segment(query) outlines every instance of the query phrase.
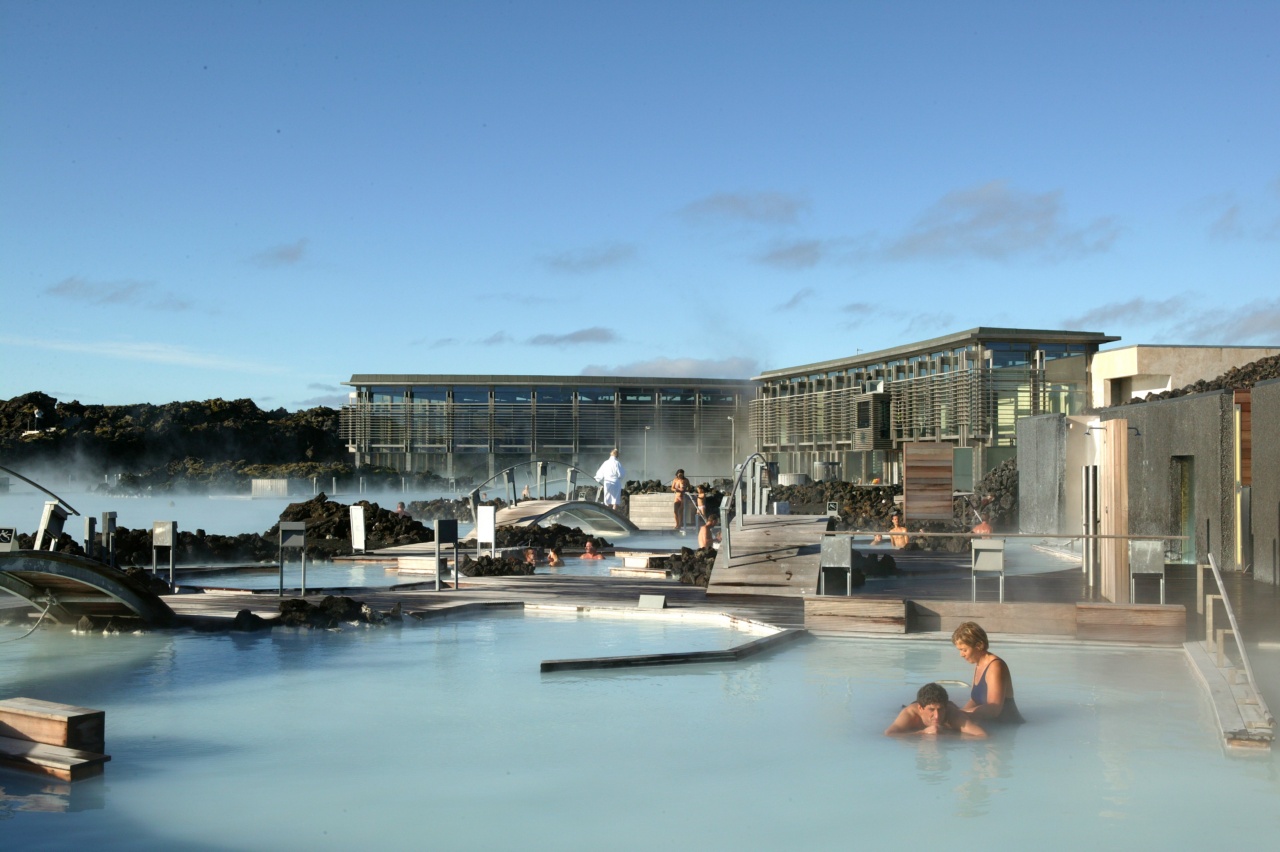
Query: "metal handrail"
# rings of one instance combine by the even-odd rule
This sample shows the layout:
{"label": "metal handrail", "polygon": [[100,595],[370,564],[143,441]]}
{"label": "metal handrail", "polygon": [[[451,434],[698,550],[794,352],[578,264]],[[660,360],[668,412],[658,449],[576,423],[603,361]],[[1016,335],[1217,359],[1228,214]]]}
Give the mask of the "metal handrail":
{"label": "metal handrail", "polygon": [[78,516],[81,514],[62,498],[50,490],[42,486],[38,483],[7,467],[0,466],[0,470],[14,476],[44,493],[52,497],[69,510],[74,515]]}
{"label": "metal handrail", "polygon": [[501,470],[471,489],[471,494],[478,496],[481,490],[509,472],[515,471],[517,468],[534,466],[538,464],[559,465],[565,467],[567,471],[578,471],[594,482],[599,482],[588,471],[571,464],[562,461],[544,460],[535,459],[530,461],[517,463]]}
{"label": "metal handrail", "polygon": [[[1258,688],[1233,609],[1226,591],[1221,574],[1212,553],[1208,553],[1208,558],[1231,628],[1234,640],[1240,655],[1241,662],[1249,682],[1257,692]],[[1216,641],[1211,637],[1206,636],[1206,641],[1212,643]]]}
{"label": "metal handrail", "polygon": [[[737,473],[728,499],[722,509],[722,529],[724,533],[724,541],[726,552],[726,558],[731,561],[732,557],[731,530],[732,525],[728,520],[728,514],[736,499],[742,480],[743,476],[752,460],[758,457],[763,464],[768,464],[767,458],[759,452],[753,452],[738,467]],[[742,512],[738,513],[740,519]]]}

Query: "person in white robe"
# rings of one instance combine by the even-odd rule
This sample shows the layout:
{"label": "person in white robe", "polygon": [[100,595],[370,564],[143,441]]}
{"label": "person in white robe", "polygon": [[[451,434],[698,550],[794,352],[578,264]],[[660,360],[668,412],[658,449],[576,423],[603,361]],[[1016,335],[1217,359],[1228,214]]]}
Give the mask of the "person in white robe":
{"label": "person in white robe", "polygon": [[614,508],[618,507],[625,478],[625,471],[618,459],[619,452],[616,448],[611,451],[610,456],[600,467],[594,478],[602,484],[604,493],[603,500],[605,505]]}

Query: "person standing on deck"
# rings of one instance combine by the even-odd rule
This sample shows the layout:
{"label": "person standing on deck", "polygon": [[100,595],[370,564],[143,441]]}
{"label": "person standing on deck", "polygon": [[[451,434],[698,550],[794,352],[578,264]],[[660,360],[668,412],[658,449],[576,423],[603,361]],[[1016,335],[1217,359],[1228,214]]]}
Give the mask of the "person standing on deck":
{"label": "person standing on deck", "polygon": [[684,503],[685,497],[692,485],[685,475],[683,469],[678,469],[670,485],[674,495],[674,508],[675,530],[683,532]]}
{"label": "person standing on deck", "polygon": [[610,457],[601,465],[594,478],[602,484],[604,492],[603,503],[612,508],[617,508],[619,504],[625,477],[625,471],[618,458],[620,452],[616,448],[611,451]]}

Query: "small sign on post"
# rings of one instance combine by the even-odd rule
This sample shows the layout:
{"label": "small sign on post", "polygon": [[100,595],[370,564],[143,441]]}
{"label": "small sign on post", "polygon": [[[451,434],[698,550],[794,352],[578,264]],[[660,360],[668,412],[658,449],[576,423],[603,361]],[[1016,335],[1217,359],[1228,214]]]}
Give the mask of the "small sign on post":
{"label": "small sign on post", "polygon": [[279,596],[283,596],[284,584],[284,568],[285,562],[283,553],[285,548],[295,548],[301,550],[301,595],[305,597],[306,591],[306,555],[305,551],[306,535],[306,522],[285,522],[281,521],[279,525]]}
{"label": "small sign on post", "polygon": [[100,534],[104,559],[110,567],[115,568],[115,552],[116,512],[108,511],[101,514]]}
{"label": "small sign on post", "polygon": [[13,552],[17,547],[17,529],[10,527],[0,527],[0,552]]}
{"label": "small sign on post", "polygon": [[442,587],[440,574],[441,556],[441,544],[449,544],[453,545],[454,587],[456,591],[460,586],[460,575],[457,544],[458,540],[458,524],[456,519],[437,519],[435,523],[434,533],[435,551],[435,575],[436,581],[435,590],[440,591]]}
{"label": "small sign on post", "polygon": [[174,583],[175,563],[175,554],[177,538],[177,525],[175,521],[157,521],[153,523],[152,540],[152,553],[153,557],[152,564],[153,575],[158,574],[157,557],[156,552],[159,547],[168,547],[169,563],[169,582],[171,587]]}
{"label": "small sign on post", "polygon": [[352,505],[349,510],[350,514],[351,539],[353,552],[364,553],[366,549],[366,532],[364,510],[364,506],[358,505]]}
{"label": "small sign on post", "polygon": [[490,555],[496,557],[496,508],[492,506],[478,506],[476,520],[476,533],[477,557],[482,546],[487,542],[490,548]]}
{"label": "small sign on post", "polygon": [[[58,501],[45,501],[41,522],[32,548],[36,550],[46,549],[52,551],[56,549],[58,539],[62,532],[68,513]],[[47,546],[45,542],[46,534],[48,538]]]}

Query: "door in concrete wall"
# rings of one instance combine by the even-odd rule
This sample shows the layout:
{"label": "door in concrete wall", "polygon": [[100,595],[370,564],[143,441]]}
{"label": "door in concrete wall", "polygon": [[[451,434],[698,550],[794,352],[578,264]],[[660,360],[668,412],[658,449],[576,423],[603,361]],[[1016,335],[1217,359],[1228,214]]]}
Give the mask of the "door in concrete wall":
{"label": "door in concrete wall", "polygon": [[1179,563],[1193,565],[1196,561],[1195,479],[1194,456],[1174,456],[1172,460],[1173,466],[1173,485],[1174,491],[1171,506],[1174,517],[1172,525],[1177,535],[1187,537],[1173,546],[1178,547]]}

